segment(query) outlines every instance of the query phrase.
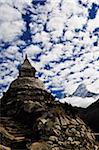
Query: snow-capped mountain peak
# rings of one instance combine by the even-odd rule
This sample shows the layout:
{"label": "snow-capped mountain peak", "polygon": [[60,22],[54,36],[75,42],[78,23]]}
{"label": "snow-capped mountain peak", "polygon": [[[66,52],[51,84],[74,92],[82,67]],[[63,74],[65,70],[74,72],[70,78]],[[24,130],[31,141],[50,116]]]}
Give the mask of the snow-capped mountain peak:
{"label": "snow-capped mountain peak", "polygon": [[76,90],[72,95],[72,96],[76,96],[84,98],[87,97],[95,97],[99,95],[99,94],[88,91],[85,84],[80,84]]}

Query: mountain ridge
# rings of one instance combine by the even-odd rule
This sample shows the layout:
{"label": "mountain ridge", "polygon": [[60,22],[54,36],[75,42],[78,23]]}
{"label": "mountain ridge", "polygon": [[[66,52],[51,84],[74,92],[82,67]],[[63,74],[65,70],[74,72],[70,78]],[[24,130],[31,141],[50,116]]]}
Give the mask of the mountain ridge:
{"label": "mountain ridge", "polygon": [[[98,133],[99,133],[99,98],[98,100],[90,105],[86,108],[77,108],[79,112],[80,116],[84,121],[92,130],[93,132]],[[98,134],[97,139],[99,142],[99,136]]]}

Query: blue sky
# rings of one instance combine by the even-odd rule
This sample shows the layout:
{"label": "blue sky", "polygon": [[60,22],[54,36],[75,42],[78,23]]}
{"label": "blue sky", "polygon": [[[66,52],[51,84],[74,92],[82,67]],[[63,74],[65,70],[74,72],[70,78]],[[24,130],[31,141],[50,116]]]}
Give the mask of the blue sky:
{"label": "blue sky", "polygon": [[24,59],[24,57],[26,52],[31,63],[37,70],[37,76],[44,82],[46,89],[54,94],[58,98],[63,98],[65,94],[72,94],[78,86],[79,84],[84,83],[91,92],[99,93],[99,32],[99,0],[32,0],[0,0],[0,85],[1,93],[7,90],[11,82],[17,77],[18,73],[18,67],[22,64]]}

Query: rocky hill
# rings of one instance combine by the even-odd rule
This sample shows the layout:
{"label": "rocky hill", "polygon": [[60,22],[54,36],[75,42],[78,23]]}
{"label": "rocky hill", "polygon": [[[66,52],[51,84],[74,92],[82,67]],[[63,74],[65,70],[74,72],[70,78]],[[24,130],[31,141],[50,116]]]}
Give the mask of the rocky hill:
{"label": "rocky hill", "polygon": [[[99,98],[97,101],[93,103],[88,107],[85,109],[79,109],[79,110],[81,117],[84,121],[95,133],[99,133]],[[98,138],[99,141],[99,134],[97,138]]]}
{"label": "rocky hill", "polygon": [[0,146],[0,150],[99,150],[97,143],[96,143],[94,134],[93,134],[88,126],[79,118],[77,113],[75,109],[70,105],[66,103],[63,104],[59,102],[56,102],[54,97],[49,93],[44,88],[43,84],[39,79],[35,77],[35,72],[36,72],[35,68],[33,68],[27,58],[26,58],[19,72],[19,77],[14,81],[13,81],[8,90],[4,95],[1,100],[1,104],[2,106],[1,110],[0,125],[0,142],[1,142]]}

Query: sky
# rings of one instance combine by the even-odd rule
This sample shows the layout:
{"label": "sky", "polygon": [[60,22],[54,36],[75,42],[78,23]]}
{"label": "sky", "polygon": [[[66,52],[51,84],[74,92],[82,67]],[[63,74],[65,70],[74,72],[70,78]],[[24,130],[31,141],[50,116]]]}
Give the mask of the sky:
{"label": "sky", "polygon": [[[23,62],[27,52],[28,58],[32,65],[36,68],[37,72],[36,76],[37,76],[45,83],[45,88],[49,91],[59,99],[64,98],[64,95],[69,95],[73,93],[80,84],[85,84],[88,90],[93,91],[91,92],[99,93],[99,0],[15,0],[0,0],[0,94],[6,91],[13,80],[17,78],[18,74],[18,70],[20,66]],[[80,103],[80,99],[75,105]],[[83,101],[84,105],[87,104]]]}

